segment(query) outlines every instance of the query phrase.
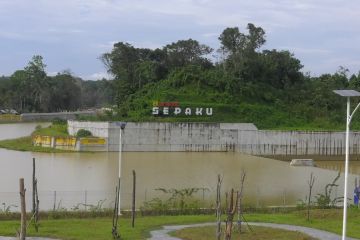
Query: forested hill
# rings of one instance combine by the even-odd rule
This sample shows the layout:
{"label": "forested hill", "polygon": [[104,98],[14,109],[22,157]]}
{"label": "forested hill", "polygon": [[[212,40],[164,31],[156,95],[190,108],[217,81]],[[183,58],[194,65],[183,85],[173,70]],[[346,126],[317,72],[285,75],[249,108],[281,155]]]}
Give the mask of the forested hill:
{"label": "forested hill", "polygon": [[[266,49],[265,30],[252,24],[248,24],[246,33],[241,33],[237,27],[225,29],[219,36],[220,48],[215,50],[192,39],[178,41],[155,50],[143,48],[137,48],[127,43],[120,42],[115,44],[112,51],[103,55],[102,59],[108,69],[115,77],[114,82],[116,86],[115,101],[119,107],[117,118],[135,121],[186,121],[235,122],[254,122],[259,128],[324,129],[344,129],[345,101],[333,93],[332,90],[348,88],[359,89],[360,85],[360,74],[348,77],[348,71],[340,66],[335,74],[324,74],[318,77],[313,77],[302,72],[302,64],[295,56],[288,51],[272,49]],[[180,114],[174,114],[174,107],[164,110],[160,104],[158,116],[152,116],[153,105],[159,106],[159,102],[172,104],[177,103],[182,110]],[[213,110],[211,117],[204,114],[200,116],[195,115],[196,108],[209,108]],[[354,127],[360,126],[359,117],[354,118]],[[188,107],[192,110],[192,115],[185,115],[184,110]]]}
{"label": "forested hill", "polygon": [[[245,32],[241,32],[238,27],[226,28],[218,37],[220,48],[215,50],[193,39],[180,40],[156,49],[138,48],[124,42],[116,43],[111,51],[102,55],[101,59],[109,72],[114,76],[114,80],[84,81],[73,76],[67,71],[51,77],[46,75],[45,65],[41,56],[35,56],[24,69],[16,71],[9,77],[1,77],[0,82],[0,107],[11,107],[22,112],[39,112],[77,109],[91,107],[116,106],[114,110],[99,118],[103,120],[142,121],[245,122],[252,122],[263,129],[344,129],[345,121],[345,100],[334,94],[331,90],[348,88],[360,90],[360,74],[350,76],[345,68],[341,67],[334,73],[326,73],[317,77],[302,73],[302,64],[291,52],[283,50],[266,49],[266,35],[263,29],[250,23]],[[352,129],[360,129],[360,114],[354,116]]]}

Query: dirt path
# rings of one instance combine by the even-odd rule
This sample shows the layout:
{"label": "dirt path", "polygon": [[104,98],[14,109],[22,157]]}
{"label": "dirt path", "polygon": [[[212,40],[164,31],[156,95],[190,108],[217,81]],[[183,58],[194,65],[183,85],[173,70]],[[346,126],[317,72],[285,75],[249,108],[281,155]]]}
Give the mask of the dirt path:
{"label": "dirt path", "polygon": [[[268,227],[275,228],[293,231],[298,231],[306,234],[312,237],[322,240],[340,240],[341,236],[336,234],[321,230],[306,227],[290,225],[283,224],[265,223],[256,223],[250,222],[249,225]],[[181,240],[178,238],[169,236],[168,233],[172,231],[179,230],[184,228],[193,227],[197,227],[210,226],[215,224],[213,223],[205,223],[201,224],[182,225],[170,226],[164,226],[163,229],[151,231],[151,238],[148,240]],[[345,238],[348,240],[355,240],[355,238]]]}

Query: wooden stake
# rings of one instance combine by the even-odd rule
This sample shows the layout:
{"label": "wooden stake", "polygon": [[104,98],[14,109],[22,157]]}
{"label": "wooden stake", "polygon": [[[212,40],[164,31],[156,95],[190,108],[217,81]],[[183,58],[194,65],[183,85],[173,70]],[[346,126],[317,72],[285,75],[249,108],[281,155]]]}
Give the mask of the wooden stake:
{"label": "wooden stake", "polygon": [[35,158],[31,159],[33,160],[33,166],[32,183],[32,214],[35,214],[36,208],[36,198],[35,196],[36,192],[35,188],[36,182],[35,184],[36,179],[35,172],[36,167],[35,164]]}
{"label": "wooden stake", "polygon": [[132,228],[134,228],[135,222],[135,208],[136,192],[136,174],[135,170],[132,171],[133,177],[133,185],[132,202]]}
{"label": "wooden stake", "polygon": [[113,218],[112,235],[114,240],[120,240],[121,238],[119,233],[118,232],[118,220],[119,216],[118,211],[119,206],[120,182],[120,178],[118,178],[118,186],[117,184],[116,188],[115,205],[113,214]]}
{"label": "wooden stake", "polygon": [[216,235],[216,239],[219,240],[221,239],[221,187],[222,179],[219,173],[217,180],[217,189],[216,206],[216,214],[217,222]]}
{"label": "wooden stake", "polygon": [[36,202],[35,213],[34,217],[35,227],[36,232],[38,232],[39,224],[39,200],[38,195],[37,182],[37,178],[35,181],[35,200]]}
{"label": "wooden stake", "polygon": [[241,183],[240,192],[238,194],[238,223],[237,221],[238,227],[238,232],[241,233],[242,229],[241,230],[242,213],[241,205],[242,205],[243,190],[245,178],[246,177],[246,173],[243,169],[241,177]]}
{"label": "wooden stake", "polygon": [[26,209],[25,194],[24,181],[23,177],[22,179],[21,177],[19,182],[20,184],[20,192],[21,210],[21,221],[20,236],[20,240],[25,240],[26,238]]}
{"label": "wooden stake", "polygon": [[229,201],[227,211],[227,217],[225,231],[225,240],[231,240],[232,233],[233,219],[234,215],[236,212],[237,207],[238,203],[238,197],[239,195],[237,191],[235,196],[236,198],[235,204],[234,201],[234,191],[232,188],[230,194],[227,198],[229,199]]}
{"label": "wooden stake", "polygon": [[310,212],[311,202],[312,190],[315,180],[315,176],[314,178],[313,173],[311,173],[310,178],[310,180],[308,182],[309,190],[309,194],[307,206],[307,220],[310,221]]}

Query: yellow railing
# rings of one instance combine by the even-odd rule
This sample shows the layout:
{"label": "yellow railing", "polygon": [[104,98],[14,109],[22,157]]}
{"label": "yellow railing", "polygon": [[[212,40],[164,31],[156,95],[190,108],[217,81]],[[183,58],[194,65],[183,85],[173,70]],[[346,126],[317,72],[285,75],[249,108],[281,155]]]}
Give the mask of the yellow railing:
{"label": "yellow railing", "polygon": [[106,144],[106,140],[103,138],[81,138],[80,140],[80,144],[85,145],[104,145]]}
{"label": "yellow railing", "polygon": [[34,146],[51,146],[51,142],[52,138],[53,137],[47,136],[36,135],[32,137],[32,141]]}
{"label": "yellow railing", "polygon": [[76,144],[76,140],[78,140],[74,137],[55,137],[55,146],[75,146]]}
{"label": "yellow railing", "polygon": [[[49,136],[36,135],[32,136],[32,142],[34,146],[52,147],[56,148],[67,149],[71,149],[75,150],[76,145],[78,139],[75,137],[55,137]],[[79,140],[80,146],[89,146],[87,147],[95,146],[99,147],[99,145],[106,145],[106,139],[104,138],[80,138]]]}

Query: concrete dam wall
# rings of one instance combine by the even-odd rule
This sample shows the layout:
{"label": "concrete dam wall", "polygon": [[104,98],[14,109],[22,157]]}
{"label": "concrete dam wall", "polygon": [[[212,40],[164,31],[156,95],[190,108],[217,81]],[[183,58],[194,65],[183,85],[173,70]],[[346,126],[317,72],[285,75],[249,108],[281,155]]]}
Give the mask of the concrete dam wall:
{"label": "concrete dam wall", "polygon": [[[121,133],[122,151],[192,151],[199,152],[203,151],[207,152],[216,151],[231,151],[254,155],[324,155],[333,156],[345,154],[345,132],[317,131],[292,131],[258,130],[253,124],[247,123],[172,123],[144,122],[140,123],[128,122],[125,126]],[[94,136],[103,137],[107,139],[107,151],[119,151],[120,127],[120,122],[89,122],[73,121],[71,119],[68,123],[68,129],[70,134],[75,134],[80,129],[85,129],[91,131]],[[352,132],[350,135],[350,154],[360,154],[360,132]]]}

